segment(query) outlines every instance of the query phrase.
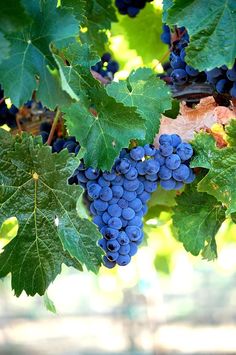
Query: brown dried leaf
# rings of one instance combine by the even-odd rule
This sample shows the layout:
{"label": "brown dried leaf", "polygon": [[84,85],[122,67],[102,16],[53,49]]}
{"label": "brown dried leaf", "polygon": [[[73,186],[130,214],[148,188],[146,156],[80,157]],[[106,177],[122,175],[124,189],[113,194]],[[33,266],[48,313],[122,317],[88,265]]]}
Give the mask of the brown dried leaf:
{"label": "brown dried leaf", "polygon": [[174,133],[179,134],[184,141],[190,141],[193,139],[195,132],[199,132],[201,130],[209,130],[214,124],[218,123],[224,125],[226,125],[231,119],[236,118],[236,114],[233,108],[226,107],[222,106],[218,106],[213,97],[211,96],[201,99],[200,103],[193,108],[189,108],[184,102],[180,104],[180,112],[176,119],[173,119],[163,116],[162,115],[160,129],[158,134],[155,139],[154,144],[158,147],[158,139],[161,134],[172,134]]}

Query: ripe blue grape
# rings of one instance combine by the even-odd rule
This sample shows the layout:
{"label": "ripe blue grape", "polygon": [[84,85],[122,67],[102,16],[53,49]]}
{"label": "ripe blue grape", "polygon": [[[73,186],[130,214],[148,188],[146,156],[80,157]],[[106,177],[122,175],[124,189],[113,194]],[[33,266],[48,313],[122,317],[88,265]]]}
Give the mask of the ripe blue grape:
{"label": "ripe blue grape", "polygon": [[115,239],[113,240],[111,240],[107,241],[106,246],[107,249],[112,252],[116,252],[120,249],[120,245],[118,241]]}
{"label": "ripe blue grape", "polygon": [[139,147],[133,148],[130,153],[131,158],[136,161],[142,160],[144,158],[145,152],[144,148],[140,146]]}
{"label": "ripe blue grape", "polygon": [[163,189],[167,190],[171,190],[175,189],[176,183],[174,179],[172,178],[171,178],[167,180],[160,180],[160,184]]}
{"label": "ripe blue grape", "polygon": [[166,167],[171,170],[175,170],[176,169],[180,166],[181,162],[181,160],[178,154],[172,154],[166,158],[165,163]]}
{"label": "ripe blue grape", "polygon": [[130,219],[134,218],[135,214],[135,211],[131,208],[129,207],[122,210],[122,217],[126,220],[132,220]]}
{"label": "ripe blue grape", "polygon": [[108,210],[109,215],[113,217],[120,217],[122,212],[122,209],[120,208],[118,204],[111,204],[113,205],[109,205]]}

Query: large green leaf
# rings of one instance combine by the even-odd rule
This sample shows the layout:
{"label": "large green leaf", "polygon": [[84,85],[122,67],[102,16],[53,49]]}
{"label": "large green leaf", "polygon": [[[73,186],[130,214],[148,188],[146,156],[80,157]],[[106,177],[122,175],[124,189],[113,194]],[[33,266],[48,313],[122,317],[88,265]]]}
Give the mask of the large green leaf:
{"label": "large green leaf", "polygon": [[126,106],[132,107],[133,106],[137,108],[137,111],[145,121],[146,131],[145,143],[151,143],[159,130],[161,114],[167,109],[171,108],[171,94],[168,86],[154,74],[151,69],[143,68],[139,68],[136,72],[132,72],[126,81],[114,82],[106,87],[108,94],[116,99],[116,101],[123,103]]}
{"label": "large green leaf", "polygon": [[57,0],[34,1],[24,0],[23,3],[32,20],[32,24],[28,24],[23,30],[6,36],[11,44],[11,55],[0,64],[0,71],[1,83],[4,88],[6,96],[10,97],[16,106],[20,106],[30,98],[34,90],[38,90],[38,99],[43,101],[45,105],[54,109],[56,105],[66,103],[68,99],[67,95],[61,91],[60,95],[60,81],[56,72],[54,60],[50,52],[50,46],[52,42],[57,42],[62,45],[64,41],[68,44],[68,39],[73,38],[79,31],[79,24],[72,13],[72,9],[57,8]]}
{"label": "large green leaf", "polygon": [[202,167],[210,169],[205,177],[198,183],[198,190],[201,192],[206,192],[213,196],[227,207],[227,215],[236,211],[236,147],[228,147],[220,149],[216,147],[214,140],[210,135],[201,133],[196,136],[194,143],[195,157],[190,165],[193,167]]}
{"label": "large green leaf", "polygon": [[211,69],[225,64],[230,67],[232,67],[234,63],[236,55],[236,43],[235,39],[236,27],[236,4],[235,0],[214,0],[210,1],[200,0],[175,0],[168,12],[167,22],[171,25],[185,26],[187,29],[190,36],[190,44],[186,50],[187,54],[186,59],[187,63],[200,70]]}
{"label": "large green leaf", "polygon": [[[176,206],[174,207],[173,224],[177,232],[178,240],[182,242],[186,250],[190,252],[194,255],[198,255],[202,249],[204,252],[204,258],[213,259],[217,256],[215,240],[215,236],[225,218],[225,210],[222,206],[214,197],[210,196],[206,193],[201,193],[197,191],[196,184],[187,185],[184,192],[176,198]],[[216,249],[212,249],[214,245]],[[209,250],[214,253],[209,253]]]}
{"label": "large green leaf", "polygon": [[146,65],[152,62],[153,59],[161,59],[168,49],[168,47],[161,41],[162,25],[162,14],[161,10],[156,8],[150,4],[147,3],[145,7],[138,15],[135,19],[125,16],[120,15],[119,20],[119,26],[114,26],[113,30],[112,32],[116,35],[124,34],[128,41],[130,49],[135,49],[138,55],[142,57],[143,61]]}
{"label": "large green leaf", "polygon": [[[17,236],[6,245],[0,257],[0,277],[5,277],[8,273],[12,273],[12,287],[18,297],[24,289],[28,295],[43,294],[49,285],[61,271],[61,264],[64,263],[69,266],[79,267],[79,261],[90,270],[97,272],[101,263],[102,250],[95,245],[100,233],[90,221],[81,219],[76,213],[76,203],[82,192],[82,188],[76,185],[71,186],[67,184],[67,179],[79,164],[78,158],[70,156],[66,149],[59,154],[52,154],[50,147],[37,143],[34,138],[26,135],[13,141],[10,134],[0,129],[0,168],[2,175],[0,175],[0,223],[8,217],[14,216],[18,219],[19,229]],[[67,229],[62,232],[63,227]],[[70,246],[67,251],[67,244]]]}

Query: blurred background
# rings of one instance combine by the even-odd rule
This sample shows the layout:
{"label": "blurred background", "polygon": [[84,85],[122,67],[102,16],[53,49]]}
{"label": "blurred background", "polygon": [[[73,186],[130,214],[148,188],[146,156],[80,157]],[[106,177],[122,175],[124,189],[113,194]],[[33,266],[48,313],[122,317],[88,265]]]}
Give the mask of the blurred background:
{"label": "blurred background", "polygon": [[[98,276],[86,271],[82,273],[66,267],[49,288],[47,296],[31,298],[23,294],[20,298],[16,298],[11,291],[10,276],[0,282],[0,354],[55,354],[59,355],[134,354],[172,355],[183,354],[213,355],[236,354],[236,257],[236,226],[228,220],[222,226],[217,236],[219,256],[215,262],[208,262],[188,254],[174,237],[168,212],[161,212],[158,218],[146,219],[145,232],[147,237],[144,244],[128,266],[110,270],[102,268]],[[15,222],[12,218],[5,227],[9,236],[15,233]],[[2,232],[6,237],[6,231],[0,230],[0,240]]]}
{"label": "blurred background", "polygon": [[[10,354],[39,355],[106,355],[110,354],[139,355],[229,355],[236,354],[236,226],[229,220],[223,224],[217,236],[218,252],[219,256],[216,261],[208,262],[199,257],[192,257],[175,238],[171,223],[171,208],[174,204],[173,195],[164,201],[160,191],[151,200],[145,226],[146,239],[144,244],[128,266],[110,270],[102,268],[98,276],[88,272],[80,273],[73,269],[64,267],[61,274],[48,289],[48,294],[44,297],[28,297],[23,293],[19,299],[12,294],[10,276],[0,282],[0,355]],[[161,42],[160,37],[162,31],[161,18],[161,1],[156,0],[139,13],[135,21],[125,16],[119,16],[119,22],[113,25],[109,34],[109,45],[107,49],[120,64],[120,70],[116,75],[116,79],[127,77],[130,71],[144,65],[151,67],[158,72],[162,71],[161,63],[168,57],[168,47]],[[1,247],[16,234],[16,221],[13,217],[0,230]]]}

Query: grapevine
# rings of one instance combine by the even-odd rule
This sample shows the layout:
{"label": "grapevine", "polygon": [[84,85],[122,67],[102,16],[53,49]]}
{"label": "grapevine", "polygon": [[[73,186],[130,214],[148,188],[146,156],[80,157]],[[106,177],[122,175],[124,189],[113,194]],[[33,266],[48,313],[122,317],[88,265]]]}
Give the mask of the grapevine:
{"label": "grapevine", "polygon": [[[49,1],[11,0],[17,16],[12,15],[7,3],[2,4],[0,16],[0,34],[0,223],[4,226],[10,217],[16,217],[19,227],[16,237],[2,240],[0,256],[0,278],[11,275],[12,287],[17,297],[24,291],[29,295],[43,295],[61,271],[62,263],[79,271],[87,270],[98,274],[101,267],[124,268],[134,264],[138,249],[148,242],[147,223],[150,215],[158,220],[161,211],[168,209],[175,236],[187,251],[211,261],[217,257],[216,234],[226,219],[235,224],[236,200],[236,110],[236,57],[235,38],[229,39],[236,31],[236,10],[234,0],[208,2],[201,0],[189,2],[163,0],[162,6],[151,0],[133,0]],[[165,196],[166,205],[159,201],[159,196]],[[83,214],[78,206],[82,206],[87,211]],[[169,203],[169,195],[176,200]],[[199,16],[205,17],[199,24]],[[223,25],[219,18],[225,18]]]}

